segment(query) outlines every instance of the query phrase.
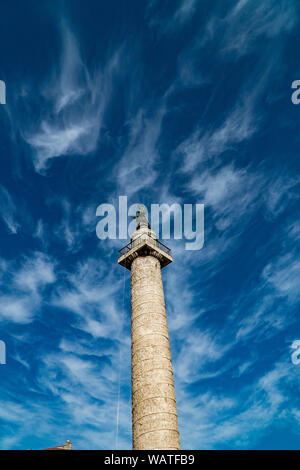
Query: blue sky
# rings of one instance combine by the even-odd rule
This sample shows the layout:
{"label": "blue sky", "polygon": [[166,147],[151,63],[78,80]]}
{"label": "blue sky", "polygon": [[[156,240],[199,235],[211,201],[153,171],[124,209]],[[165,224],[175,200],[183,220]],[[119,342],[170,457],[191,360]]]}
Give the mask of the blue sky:
{"label": "blue sky", "polygon": [[[182,449],[300,449],[300,367],[291,362],[291,343],[300,337],[299,312],[300,289],[299,148],[300,107],[291,104],[291,82],[300,78],[300,62],[297,46],[300,40],[299,3],[295,0],[235,0],[110,1],[0,0],[0,77],[7,85],[6,105],[0,105],[0,338],[7,346],[7,365],[0,365],[0,449],[45,448],[71,440],[75,449],[131,448],[130,352],[130,273],[117,265],[118,250],[127,243],[123,240],[99,240],[96,235],[96,207],[102,203],[116,203],[120,195],[128,195],[128,203],[205,204],[205,242],[202,251],[186,251],[184,240],[168,240],[175,261],[163,271]],[[120,384],[119,437],[116,445],[116,423],[119,380]]]}

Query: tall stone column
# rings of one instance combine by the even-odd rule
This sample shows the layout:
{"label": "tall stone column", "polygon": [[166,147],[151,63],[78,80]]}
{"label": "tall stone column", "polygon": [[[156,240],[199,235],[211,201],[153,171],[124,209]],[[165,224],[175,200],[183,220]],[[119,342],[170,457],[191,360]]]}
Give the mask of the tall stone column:
{"label": "tall stone column", "polygon": [[170,263],[172,258],[169,252],[157,241],[157,237],[151,229],[142,226],[134,234],[126,252],[120,256],[119,263],[131,270],[131,296],[132,318],[131,325],[132,347],[132,415],[133,449],[156,449],[173,450],[180,449],[176,403],[165,304],[164,293],[161,272],[161,268]]}

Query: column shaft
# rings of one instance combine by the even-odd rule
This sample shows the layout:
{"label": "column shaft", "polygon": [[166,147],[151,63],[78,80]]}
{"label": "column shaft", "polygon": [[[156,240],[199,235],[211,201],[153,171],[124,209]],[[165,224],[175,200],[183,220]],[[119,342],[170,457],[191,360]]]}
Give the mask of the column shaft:
{"label": "column shaft", "polygon": [[175,450],[180,448],[175,395],[165,304],[160,263],[154,256],[139,256],[131,264],[132,320],[132,409],[133,449],[158,449]]}

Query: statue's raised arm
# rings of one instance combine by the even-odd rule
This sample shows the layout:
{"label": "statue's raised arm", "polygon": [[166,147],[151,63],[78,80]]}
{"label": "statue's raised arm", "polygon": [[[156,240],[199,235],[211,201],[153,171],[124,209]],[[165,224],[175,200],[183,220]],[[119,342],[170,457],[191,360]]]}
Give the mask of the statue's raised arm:
{"label": "statue's raised arm", "polygon": [[147,218],[146,213],[146,209],[144,205],[138,204],[139,209],[136,213],[136,216],[133,216],[134,219],[136,219],[137,227],[138,230],[140,227],[144,227],[151,228],[151,227]]}

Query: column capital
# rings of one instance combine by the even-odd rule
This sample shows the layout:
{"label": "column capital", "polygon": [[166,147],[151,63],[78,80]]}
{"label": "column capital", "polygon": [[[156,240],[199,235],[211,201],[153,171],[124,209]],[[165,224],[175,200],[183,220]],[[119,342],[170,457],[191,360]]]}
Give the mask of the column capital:
{"label": "column capital", "polygon": [[134,237],[129,244],[119,251],[119,255],[118,263],[122,266],[130,270],[131,270],[131,265],[134,259],[140,256],[152,256],[156,258],[160,261],[161,268],[166,266],[173,261],[171,254],[171,250],[160,242],[150,234],[148,234],[143,231],[140,235]]}

